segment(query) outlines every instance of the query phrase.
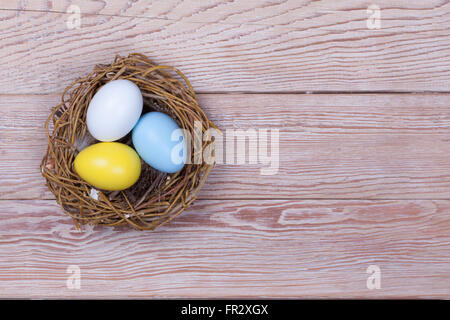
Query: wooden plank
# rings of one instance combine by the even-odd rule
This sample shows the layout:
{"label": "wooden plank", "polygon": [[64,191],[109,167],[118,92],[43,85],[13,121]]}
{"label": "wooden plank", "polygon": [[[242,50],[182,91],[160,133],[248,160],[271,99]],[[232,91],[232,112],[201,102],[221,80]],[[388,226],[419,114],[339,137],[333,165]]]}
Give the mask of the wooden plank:
{"label": "wooden plank", "polygon": [[[367,200],[342,201],[290,201],[244,200],[236,201],[200,200],[189,210],[169,224],[152,233],[107,228],[85,227],[82,232],[76,232],[70,218],[61,213],[55,202],[50,200],[30,201],[0,201],[2,220],[0,227],[0,298],[21,297],[115,297],[293,297],[310,298],[325,297],[348,298],[450,298],[450,239],[448,231],[450,227],[450,200],[371,201]],[[379,266],[381,273],[381,289],[368,290],[366,284],[369,275],[365,272],[370,265]],[[70,289],[66,286],[69,275],[66,270],[71,264],[80,267],[80,290]]]}
{"label": "wooden plank", "polygon": [[[358,95],[246,94],[203,94],[198,97],[201,104],[212,120],[225,132],[229,129],[279,129],[279,169],[277,174],[266,176],[260,175],[260,170],[268,165],[233,164],[225,164],[216,166],[199,196],[203,199],[289,198],[294,199],[370,198],[375,199],[450,199],[450,150],[449,135],[450,123],[449,94],[362,94]],[[46,148],[46,141],[43,125],[51,107],[61,99],[56,95],[1,95],[0,103],[0,199],[51,199],[39,171],[39,165]]]}
{"label": "wooden plank", "polygon": [[[306,18],[314,11],[320,14],[333,14],[336,19],[343,14],[351,15],[356,11],[366,10],[368,6],[367,1],[355,0],[349,0],[344,4],[329,0],[322,0],[313,2],[305,0],[232,0],[213,0],[206,2],[195,0],[180,0],[176,1],[158,0],[121,0],[105,2],[99,2],[95,0],[34,0],[20,1],[0,0],[0,10],[37,11],[61,13],[73,12],[70,7],[78,6],[82,15],[104,15],[169,19],[185,19],[190,22],[231,23],[243,23],[248,24],[255,23],[269,25],[279,23],[289,27],[304,27]],[[393,9],[409,11],[418,15],[434,15],[434,10],[438,9],[442,10],[446,4],[435,0],[424,2],[412,2],[405,0],[381,0],[376,3],[386,13],[393,14]]]}
{"label": "wooden plank", "polygon": [[[417,2],[381,0],[376,2],[381,8],[381,29],[367,29],[367,2],[361,0],[343,1],[251,1],[243,0],[230,2],[216,1],[201,2],[192,0],[172,2],[159,1],[117,2],[80,1],[35,1],[19,2],[2,1],[0,7],[0,33],[2,40],[0,51],[2,66],[0,70],[0,93],[58,93],[75,78],[87,74],[96,63],[110,63],[116,54],[124,55],[137,51],[148,55],[158,63],[168,64],[178,67],[189,77],[198,92],[237,92],[372,91],[450,91],[450,64],[448,26],[450,3],[434,0]],[[81,12],[80,29],[73,28],[73,13],[64,13],[73,4],[79,5]]]}

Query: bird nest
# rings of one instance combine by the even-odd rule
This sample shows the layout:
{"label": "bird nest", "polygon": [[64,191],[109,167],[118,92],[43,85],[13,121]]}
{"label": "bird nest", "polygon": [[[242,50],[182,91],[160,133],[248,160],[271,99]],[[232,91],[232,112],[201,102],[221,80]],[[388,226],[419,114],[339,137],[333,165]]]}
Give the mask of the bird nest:
{"label": "bird nest", "polygon": [[[117,56],[111,65],[97,65],[90,74],[75,81],[64,90],[61,103],[54,107],[45,124],[48,141],[48,148],[41,164],[41,171],[49,188],[64,212],[72,217],[77,228],[84,224],[115,226],[125,225],[140,230],[152,230],[170,221],[185,210],[196,198],[213,165],[205,163],[194,164],[194,143],[191,143],[190,160],[180,172],[172,174],[163,173],[154,169],[141,160],[142,171],[139,180],[131,187],[122,191],[97,190],[79,177],[74,168],[74,159],[82,149],[98,141],[89,134],[86,124],[86,112],[92,98],[100,87],[112,80],[125,79],[132,81],[140,88],[144,99],[143,113],[154,111],[164,112],[173,118],[180,128],[187,130],[194,137],[194,121],[201,121],[202,136],[209,128],[216,128],[200,107],[193,89],[188,80],[180,71],[172,67],[155,64],[142,54],[131,54],[127,57]],[[117,141],[132,146],[131,133]],[[201,153],[212,141],[201,141]]]}

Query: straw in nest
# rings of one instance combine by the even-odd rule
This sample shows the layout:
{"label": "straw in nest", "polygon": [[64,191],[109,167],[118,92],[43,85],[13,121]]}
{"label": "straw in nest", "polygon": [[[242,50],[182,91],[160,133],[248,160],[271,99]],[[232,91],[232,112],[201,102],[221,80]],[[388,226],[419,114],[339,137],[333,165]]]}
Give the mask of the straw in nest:
{"label": "straw in nest", "polygon": [[[73,167],[74,158],[84,147],[97,142],[89,133],[86,126],[86,112],[90,101],[98,89],[107,82],[118,79],[127,79],[134,82],[141,90],[144,100],[143,112],[156,111],[164,112],[173,118],[181,128],[189,131],[194,137],[194,121],[201,121],[203,134],[210,128],[216,128],[199,106],[195,93],[187,78],[178,70],[172,67],[154,64],[143,54],[131,54],[127,57],[117,56],[111,65],[97,65],[90,74],[74,82],[64,90],[61,103],[54,107],[45,125],[48,141],[48,148],[41,164],[41,171],[50,190],[55,196],[63,211],[72,217],[77,227],[81,224],[116,226],[125,225],[140,230],[152,230],[170,221],[188,207],[196,198],[197,193],[207,177],[212,166],[205,163],[200,164],[186,164],[182,170],[174,174],[168,174],[157,171],[142,161],[142,169],[140,179],[131,187],[122,191],[97,191],[78,176]],[[118,141],[132,146],[131,133]],[[202,142],[202,152],[211,142]],[[191,146],[192,163],[195,155]]]}

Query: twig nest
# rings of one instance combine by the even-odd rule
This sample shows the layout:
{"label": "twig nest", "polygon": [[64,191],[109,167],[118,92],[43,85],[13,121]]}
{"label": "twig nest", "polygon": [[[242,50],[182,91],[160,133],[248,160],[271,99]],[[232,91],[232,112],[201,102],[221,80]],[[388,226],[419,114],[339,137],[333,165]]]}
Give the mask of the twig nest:
{"label": "twig nest", "polygon": [[[64,90],[61,103],[54,107],[45,125],[48,141],[48,148],[41,164],[41,171],[50,190],[65,213],[72,217],[77,227],[81,224],[116,226],[125,225],[141,230],[152,230],[168,222],[185,210],[196,198],[197,194],[213,166],[204,162],[200,164],[194,164],[194,143],[189,144],[190,152],[188,161],[181,171],[171,174],[158,171],[141,160],[141,173],[137,182],[127,189],[120,191],[99,190],[82,179],[74,169],[74,159],[80,151],[98,141],[92,137],[87,129],[86,120],[87,109],[91,100],[100,87],[113,80],[123,79],[130,80],[139,87],[143,97],[143,114],[152,111],[163,112],[172,118],[180,128],[190,133],[191,137],[195,137],[194,124],[198,120],[201,124],[202,134],[211,128],[216,128],[199,106],[196,96],[187,78],[175,68],[154,64],[143,54],[131,54],[125,58],[117,56],[111,65],[97,65],[88,76],[77,80]],[[131,133],[117,141],[133,147]],[[211,142],[207,141],[201,143],[202,152]]]}

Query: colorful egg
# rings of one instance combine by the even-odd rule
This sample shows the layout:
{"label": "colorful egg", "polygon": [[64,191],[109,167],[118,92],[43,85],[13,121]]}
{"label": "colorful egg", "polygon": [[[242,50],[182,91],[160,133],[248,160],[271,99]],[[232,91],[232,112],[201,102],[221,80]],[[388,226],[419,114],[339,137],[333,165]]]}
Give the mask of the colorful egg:
{"label": "colorful egg", "polygon": [[167,173],[174,173],[181,170],[186,162],[187,150],[185,138],[182,131],[173,119],[164,113],[158,112],[151,112],[142,116],[134,128],[132,134],[132,141],[137,152],[146,163],[158,170]]}
{"label": "colorful egg", "polygon": [[74,163],[75,170],[81,178],[96,188],[110,191],[117,190],[123,190],[128,188],[134,184],[139,178],[141,170],[141,161],[137,153],[130,147],[124,144],[116,142],[101,142],[90,146],[82,150],[76,157]]}
{"label": "colorful egg", "polygon": [[86,121],[88,129],[92,136],[98,140],[103,141],[115,141],[127,135],[133,128],[141,116],[143,105],[143,99],[142,94],[138,86],[131,81],[121,79],[109,82],[100,88],[92,98],[89,104],[86,116]]}

